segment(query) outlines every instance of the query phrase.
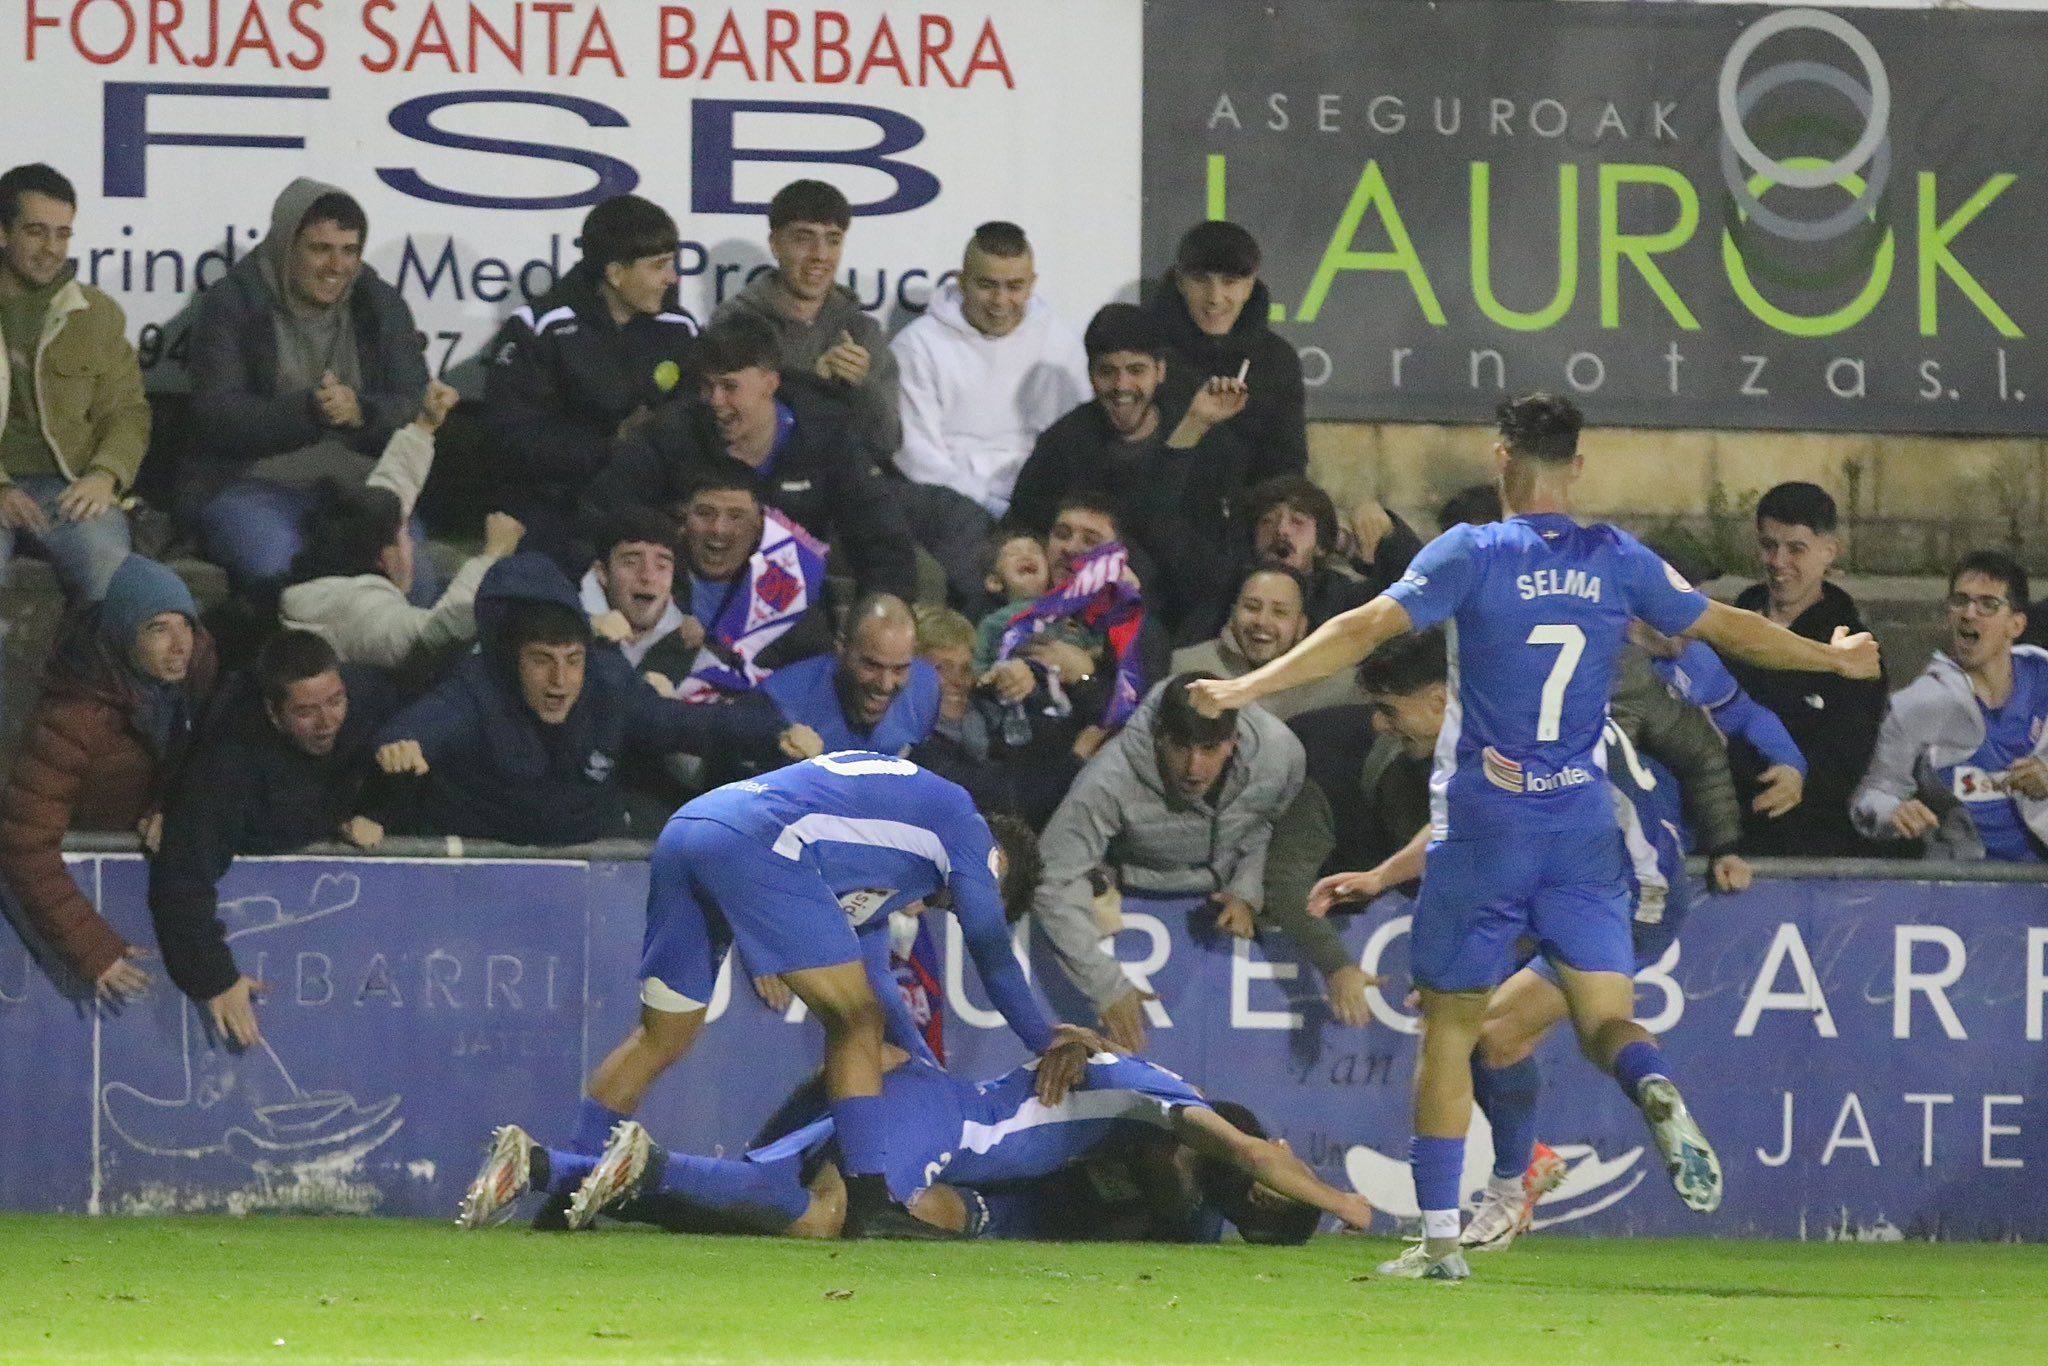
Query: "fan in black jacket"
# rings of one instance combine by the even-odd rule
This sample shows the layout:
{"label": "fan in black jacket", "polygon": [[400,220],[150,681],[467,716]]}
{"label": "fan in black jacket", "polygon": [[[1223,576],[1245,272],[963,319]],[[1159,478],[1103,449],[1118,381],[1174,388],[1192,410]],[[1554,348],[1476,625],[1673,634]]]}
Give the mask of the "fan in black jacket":
{"label": "fan in black jacket", "polygon": [[662,408],[646,426],[623,442],[610,466],[591,483],[582,503],[587,525],[630,505],[670,509],[690,496],[708,474],[748,470],[763,504],[778,509],[847,558],[860,595],[886,591],[910,601],[917,595],[915,552],[898,494],[877,472],[877,455],[852,435],[847,411],[833,400],[801,387],[782,387],[774,363],[774,338],[757,318],[742,314],[709,328],[699,345],[705,396]]}

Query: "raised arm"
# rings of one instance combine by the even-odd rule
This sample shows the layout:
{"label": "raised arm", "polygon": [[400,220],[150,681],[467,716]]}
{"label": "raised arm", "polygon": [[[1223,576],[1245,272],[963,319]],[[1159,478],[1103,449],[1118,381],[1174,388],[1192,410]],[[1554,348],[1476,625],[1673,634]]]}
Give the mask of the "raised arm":
{"label": "raised arm", "polygon": [[1287,654],[1237,679],[1196,682],[1189,692],[1198,710],[1213,717],[1224,711],[1238,709],[1261,698],[1324,678],[1356,665],[1384,643],[1411,630],[1411,618],[1405,606],[1382,594],[1361,606],[1331,618]]}
{"label": "raised arm", "polygon": [[1874,637],[1867,632],[1852,634],[1839,627],[1832,641],[1824,644],[1804,638],[1756,613],[1718,602],[1712,602],[1686,634],[1709,644],[1718,651],[1765,669],[1832,673],[1850,679],[1870,680],[1880,677],[1879,651]]}

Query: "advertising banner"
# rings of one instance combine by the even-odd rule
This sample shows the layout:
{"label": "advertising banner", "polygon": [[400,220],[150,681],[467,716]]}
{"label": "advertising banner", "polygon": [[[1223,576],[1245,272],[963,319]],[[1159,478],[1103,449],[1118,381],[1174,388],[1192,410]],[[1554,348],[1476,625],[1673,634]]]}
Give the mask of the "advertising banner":
{"label": "advertising banner", "polygon": [[1600,424],[2037,434],[2048,414],[2048,300],[2037,280],[2048,214],[2048,151],[2034,114],[2048,97],[2048,14],[1680,5],[1189,0],[1146,10],[1145,260],[1166,262],[1180,231],[1207,215],[1244,222],[1261,241],[1275,327],[1303,350],[1314,418],[1486,421],[1500,392],[1545,389],[1572,394]]}
{"label": "advertising banner", "polygon": [[261,239],[277,193],[299,175],[336,183],[361,200],[370,224],[367,260],[405,293],[441,372],[476,354],[504,315],[541,293],[578,258],[576,230],[591,203],[627,190],[663,203],[682,226],[682,303],[701,320],[767,262],[765,206],[780,185],[806,175],[836,183],[856,206],[844,281],[887,326],[919,307],[981,221],[1011,218],[1031,233],[1046,296],[1077,319],[1136,280],[1140,46],[1138,0],[1054,0],[997,8],[955,0],[856,0],[771,6],[643,0],[215,0],[24,0],[0,29],[1,101],[16,160],[46,160],[73,178],[82,196],[74,250],[82,276],[123,303],[154,387],[178,386],[186,304]]}
{"label": "advertising banner", "polygon": [[[261,1046],[231,1054],[207,1040],[199,1012],[164,985],[127,1009],[94,1013],[61,996],[9,937],[0,955],[0,1207],[116,1213],[287,1210],[450,1216],[493,1125],[516,1121],[544,1140],[565,1138],[584,1076],[633,1026],[646,875],[644,864],[297,858],[240,861],[222,887],[222,912],[242,970],[267,982]],[[1580,1233],[1875,1239],[2048,1239],[2048,1214],[2033,1194],[2048,1157],[2048,885],[1779,881],[1699,907],[1679,948],[1643,976],[1637,1000],[1725,1164],[1727,1203],[1710,1219],[1689,1214],[1673,1196],[1637,1113],[1560,1030],[1538,1052],[1545,1082],[1538,1134],[1570,1164],[1566,1182],[1539,1207],[1536,1226]],[[1362,1191],[1391,1222],[1415,1215],[1406,1162],[1416,1021],[1406,1008],[1408,903],[1390,895],[1342,926],[1364,969],[1378,976],[1369,1029],[1340,1028],[1322,1005],[1320,981],[1281,946],[1217,938],[1192,903],[1128,899],[1117,954],[1150,990],[1151,1056],[1219,1097],[1244,1102],[1332,1183]],[[734,1153],[821,1058],[821,1033],[798,1004],[777,1019],[729,963],[696,1052],[653,1090],[641,1118],[677,1150]],[[949,927],[942,937],[948,1063],[962,1076],[993,1077],[1022,1060]],[[148,943],[141,861],[113,855],[73,864],[119,929]],[[1485,1183],[1490,1131],[1475,1112],[1466,1168],[1468,1194]],[[1047,959],[1033,973],[1061,1015],[1089,1018]]]}

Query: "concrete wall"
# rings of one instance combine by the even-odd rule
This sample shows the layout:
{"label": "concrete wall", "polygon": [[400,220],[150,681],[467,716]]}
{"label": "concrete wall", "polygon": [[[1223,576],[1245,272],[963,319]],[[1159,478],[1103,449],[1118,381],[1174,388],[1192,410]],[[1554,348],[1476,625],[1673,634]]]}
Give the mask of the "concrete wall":
{"label": "concrete wall", "polygon": [[[1614,428],[1589,431],[1584,444],[1588,459],[1577,510],[1646,532],[1679,526],[1722,550],[1723,567],[1741,574],[1750,565],[1749,514],[1757,495],[1778,482],[1807,479],[1831,491],[1842,510],[1845,572],[1892,575],[1942,573],[1964,551],[1991,546],[2013,549],[2034,569],[2048,563],[2036,532],[2048,518],[2048,440]],[[1435,530],[1434,510],[1455,489],[1490,477],[1491,427],[1317,422],[1310,429],[1311,472],[1343,505],[1375,495],[1426,533]]]}

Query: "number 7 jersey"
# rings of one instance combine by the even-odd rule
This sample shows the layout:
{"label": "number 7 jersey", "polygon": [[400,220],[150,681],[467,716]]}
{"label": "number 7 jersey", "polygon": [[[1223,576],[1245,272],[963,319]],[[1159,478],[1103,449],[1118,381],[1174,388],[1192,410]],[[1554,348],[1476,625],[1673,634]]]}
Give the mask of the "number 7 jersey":
{"label": "number 7 jersey", "polygon": [[1581,525],[1561,514],[1535,514],[1483,526],[1459,525],[1426,546],[1387,595],[1406,610],[1416,631],[1447,624],[1448,693],[1431,782],[1432,833],[1435,840],[1500,837],[1614,825],[1605,778],[1603,730],[1619,655],[1632,617],[1674,636],[1696,624],[1708,600],[1630,534],[1605,524]]}

